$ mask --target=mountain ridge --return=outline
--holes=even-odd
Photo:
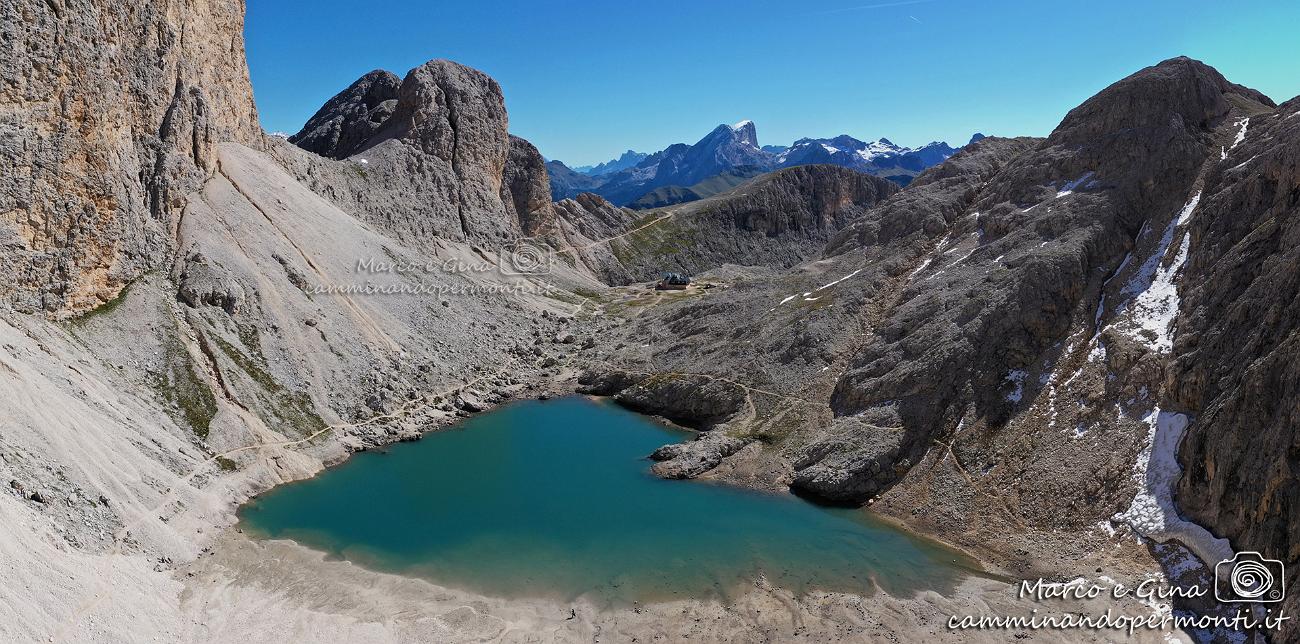
[[[577,166],[571,169],[577,172],[591,176],[598,176],[614,172],[634,166],[647,157],[650,153],[643,153],[628,149],[618,157],[592,166]]]
[[[748,119],[734,124],[720,124],[693,145],[675,144],[653,154],[640,155],[637,161],[618,170],[594,175],[596,181],[574,180],[561,172],[553,181],[556,198],[571,197],[582,191],[594,192],[619,205],[628,205],[662,188],[660,198],[648,198],[647,202],[662,205],[689,200],[691,186],[740,167],[753,167],[771,171],[805,164],[830,164],[888,178],[903,186],[925,169],[941,162],[956,151],[944,142],[934,142],[914,149],[898,146],[884,138],[872,143],[866,143],[845,135],[827,139],[802,138],[789,146],[759,146],[756,125]],[[664,199],[667,194],[676,195],[675,199]]]

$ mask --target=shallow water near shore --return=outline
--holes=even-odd
[[[289,539],[376,570],[421,576],[437,584],[499,596],[576,598],[622,603],[680,598],[725,598],[762,575],[772,584],[800,593],[813,589],[867,594],[878,588],[899,596],[925,590],[947,591],[977,568],[974,562],[949,549],[905,533],[858,510],[818,507],[787,494],[763,493],[704,482],[662,480],[650,474],[646,455],[662,444],[691,439],[690,433],[663,425],[603,401],[572,397],[510,404],[414,442],[394,445],[382,452],[361,453],[311,479],[279,486],[240,509],[240,526],[253,537]]]

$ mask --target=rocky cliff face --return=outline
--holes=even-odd
[[[602,183],[600,178],[575,171],[559,161],[551,161],[546,163],[550,186],[552,201],[558,201],[575,197],[582,193],[591,191]]]
[[[521,233],[526,236],[535,236],[552,228],[553,218],[551,195],[546,162],[536,147],[522,138],[511,135],[509,155],[503,170],[500,196],[510,217],[519,223]]]
[[[1002,425],[1016,410],[1006,398],[1006,379],[1010,373],[1033,371],[1053,345],[1066,339],[1076,312],[1084,302],[1097,300],[1100,278],[1116,271],[1145,224],[1159,226],[1191,200],[1195,179],[1210,153],[1215,131],[1230,111],[1229,96],[1249,101],[1258,96],[1227,83],[1214,70],[1193,61],[1174,60],[1135,74],[1074,109],[1041,147],[1014,159],[957,212],[940,243],[941,252],[910,284],[838,383],[832,405],[839,415],[853,415],[894,400],[902,427],[914,429],[903,440],[915,451],[905,459],[916,461],[936,436],[952,429],[968,404],[992,426]],[[809,467],[796,481],[834,495],[843,478]],[[952,256],[967,258],[953,267],[946,265]],[[947,347],[940,357],[929,350],[935,346]],[[860,494],[875,494],[869,485]]]
[[[638,216],[633,210],[615,206],[597,195],[590,193],[582,193],[571,199],[567,199],[554,203],[555,229],[552,238],[562,257],[582,265],[591,273],[606,283],[627,283],[634,278],[613,252],[610,240],[626,234]]]
[[[730,191],[702,200],[657,210],[639,211],[628,230],[609,243],[610,250],[620,263],[622,279],[610,274],[613,283],[651,279],[668,270],[692,274],[729,264],[752,266],[789,267],[809,257],[840,229],[898,191],[898,186],[884,179],[833,166],[803,166],[762,175]]]
[[[21,310],[59,315],[96,306],[114,298],[126,284],[165,261],[184,196],[213,171],[215,142],[229,140],[256,143],[261,136],[248,77],[242,37],[243,3],[237,0],[135,5],[108,2],[64,3],[20,0],[3,9],[0,102],[0,226],[3,270],[15,278],[6,285],[2,300]]]
[[[1206,179],[1199,206],[1189,228],[1188,257],[1181,282],[1181,301],[1173,350],[1176,358],[1167,375],[1175,406],[1195,415],[1179,458],[1186,472],[1178,485],[1178,507],[1240,548],[1259,551],[1288,562],[1300,561],[1300,492],[1294,482],[1300,439],[1300,219],[1300,105],[1294,99],[1275,110],[1255,110],[1232,121],[1231,137],[1221,141]],[[1296,610],[1297,570],[1291,565],[1287,582],[1291,611]]]

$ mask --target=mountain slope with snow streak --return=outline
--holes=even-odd
[[[712,372],[808,403],[791,407],[778,398],[754,397],[752,412],[722,425],[727,432],[772,446],[747,458],[722,457],[719,477],[746,476],[840,503],[866,503],[908,525],[992,556],[1014,571],[1075,569],[1081,562],[1150,557],[1142,544],[1184,543],[1202,558],[1215,558],[1237,545],[1220,542],[1216,516],[1183,517],[1172,499],[1197,468],[1172,466],[1196,439],[1205,410],[1189,403],[1169,369],[1186,355],[1187,273],[1198,270],[1212,237],[1199,235],[1212,182],[1257,166],[1254,132],[1274,104],[1259,93],[1231,83],[1204,64],[1181,57],[1150,67],[1118,82],[1070,112],[1046,140],[981,139],[934,167],[833,237],[821,254],[783,275],[759,274],[701,302],[681,302],[642,315],[620,340],[649,347],[651,364],[663,375],[706,363]],[[845,147],[829,139],[814,145],[833,155]],[[1251,126],[1235,149],[1231,147],[1247,117]],[[1230,161],[1220,159],[1220,146],[1232,150]]]

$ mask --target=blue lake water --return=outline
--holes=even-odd
[[[277,487],[240,508],[241,527],[257,538],[287,538],[376,570],[422,576],[438,584],[502,596],[588,597],[612,602],[647,601],[685,597],[727,597],[762,574],[772,583],[799,592],[816,589],[869,593],[878,587],[898,595],[928,588],[944,592],[973,570],[973,562],[948,549],[897,530],[859,510],[818,507],[789,495],[757,492],[704,482],[662,480],[650,474],[646,455],[662,444],[689,439],[690,433],[665,426],[606,402],[571,396],[556,400],[513,403],[411,443],[397,444],[382,452],[361,453],[313,478]]]

